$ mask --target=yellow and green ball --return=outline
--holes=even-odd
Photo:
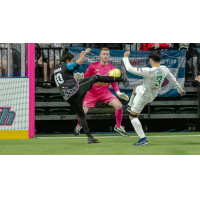
[[[121,75],[121,71],[118,69],[114,69],[110,71],[109,76],[116,77],[120,77]]]

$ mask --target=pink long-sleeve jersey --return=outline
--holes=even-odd
[[[90,65],[84,75],[84,79],[85,78],[89,76],[100,75],[109,76],[110,71],[115,68],[112,64],[108,63],[107,65],[103,65],[99,62],[95,62]],[[97,82],[97,83],[93,85],[90,91],[90,93],[93,93],[98,95],[101,94],[108,92],[110,92],[109,89],[109,83],[107,83]],[[116,82],[111,83],[111,84],[115,92],[115,93],[120,90],[119,89],[117,82]]]

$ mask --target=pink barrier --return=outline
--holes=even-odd
[[[29,138],[33,138],[35,134],[35,43],[28,43],[28,68],[29,86]]]

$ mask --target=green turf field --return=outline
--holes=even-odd
[[[21,140],[0,140],[0,155],[200,155],[200,132],[181,133],[176,132],[172,133],[148,133],[146,134],[150,143],[149,145],[145,146],[133,146],[132,144],[138,141],[139,138],[136,135],[136,133],[129,133],[129,137],[123,137],[118,134],[92,134],[102,142],[98,144],[87,144],[87,138],[84,134],[79,137],[74,137],[74,135],[58,134],[60,135],[36,135],[33,139]]]

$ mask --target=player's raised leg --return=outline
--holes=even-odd
[[[133,92],[131,96],[128,104],[123,106],[123,109],[127,109],[128,112],[131,112],[131,107],[133,103],[133,101],[136,95],[136,88],[137,88],[136,86],[133,90]]]
[[[122,75],[121,73],[121,77],[116,77],[106,76],[96,75],[94,76],[95,78],[93,82],[93,84],[94,84],[98,82],[112,83],[113,82],[127,82],[128,80],[126,73],[125,71]]]
[[[131,107],[133,103],[133,101],[136,95],[136,91],[137,87],[136,86],[133,90],[133,92],[129,102],[128,105]]]

